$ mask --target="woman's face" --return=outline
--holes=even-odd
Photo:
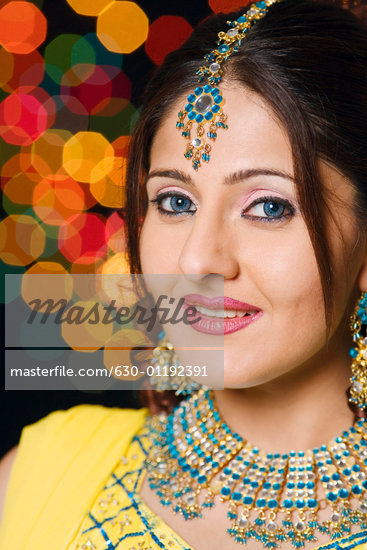
[[[258,96],[234,85],[222,86],[225,101],[224,110],[228,117],[229,130],[220,130],[216,141],[212,146],[211,160],[196,172],[184,155],[186,142],[174,125],[185,98],[177,102],[157,132],[151,148],[150,176],[147,182],[147,194],[149,203],[140,238],[140,254],[143,273],[181,274],[189,278],[193,273],[203,279],[208,274],[221,274],[224,279],[224,295],[254,306],[258,312],[247,326],[224,335],[224,386],[233,388],[248,387],[264,383],[287,373],[299,366],[316,360],[325,343],[326,331],[322,288],[314,252],[297,197],[290,144],[285,131],[265,102]],[[362,247],[357,245],[357,224],[352,208],[354,192],[351,184],[332,167],[320,162],[323,183],[333,196],[330,203],[332,217],[329,221],[329,241],[333,257],[336,282],[335,313],[331,337],[347,314],[351,295],[357,293],[357,277],[362,285],[366,279]],[[351,279],[346,277],[347,263]]]

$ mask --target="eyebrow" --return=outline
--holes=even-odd
[[[250,168],[252,169],[240,170],[232,173],[226,176],[223,181],[223,185],[233,185],[255,176],[277,176],[289,180],[294,183],[294,178],[289,174],[281,170],[264,168]],[[180,170],[174,169],[161,170],[157,169],[150,172],[146,177],[145,184],[146,185],[149,179],[156,177],[169,178],[182,182],[189,186],[195,188],[196,186],[190,175]]]

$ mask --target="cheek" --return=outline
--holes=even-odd
[[[147,212],[141,231],[139,242],[140,259],[143,273],[171,273],[177,271],[177,266],[178,262],[177,255],[181,249],[177,242],[177,229],[173,229],[171,225],[159,220],[155,214]]]
[[[247,231],[246,235],[237,240],[240,269],[244,277],[254,284],[257,290],[269,305],[274,315],[290,309],[304,313],[305,308],[314,311],[316,307],[323,311],[322,288],[315,256],[313,248],[306,229],[301,222],[293,225],[292,232],[287,229],[264,230],[254,229]]]

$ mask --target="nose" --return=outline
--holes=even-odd
[[[239,265],[235,255],[233,244],[233,237],[229,228],[224,224],[218,223],[218,218],[214,212],[204,212],[196,215],[180,254],[179,259],[179,267],[181,271],[188,278],[192,275],[195,280],[202,279],[207,275],[220,275],[227,279],[235,278],[238,274],[239,269]]]

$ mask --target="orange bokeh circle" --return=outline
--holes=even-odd
[[[25,266],[36,260],[44,252],[46,239],[44,230],[40,226],[36,220],[30,216],[14,214],[7,217],[0,223],[0,259],[5,263],[12,265]]]
[[[45,40],[47,31],[47,20],[37,6],[30,2],[22,1],[11,1],[0,9],[0,44],[9,52],[21,54],[27,54],[35,50]]]
[[[84,191],[81,185],[71,178],[66,177],[62,180],[56,177],[48,177],[39,182],[36,186],[33,193],[33,209],[37,216],[45,223],[50,225],[59,226],[64,223],[66,219],[76,213],[82,212],[86,208]]]

